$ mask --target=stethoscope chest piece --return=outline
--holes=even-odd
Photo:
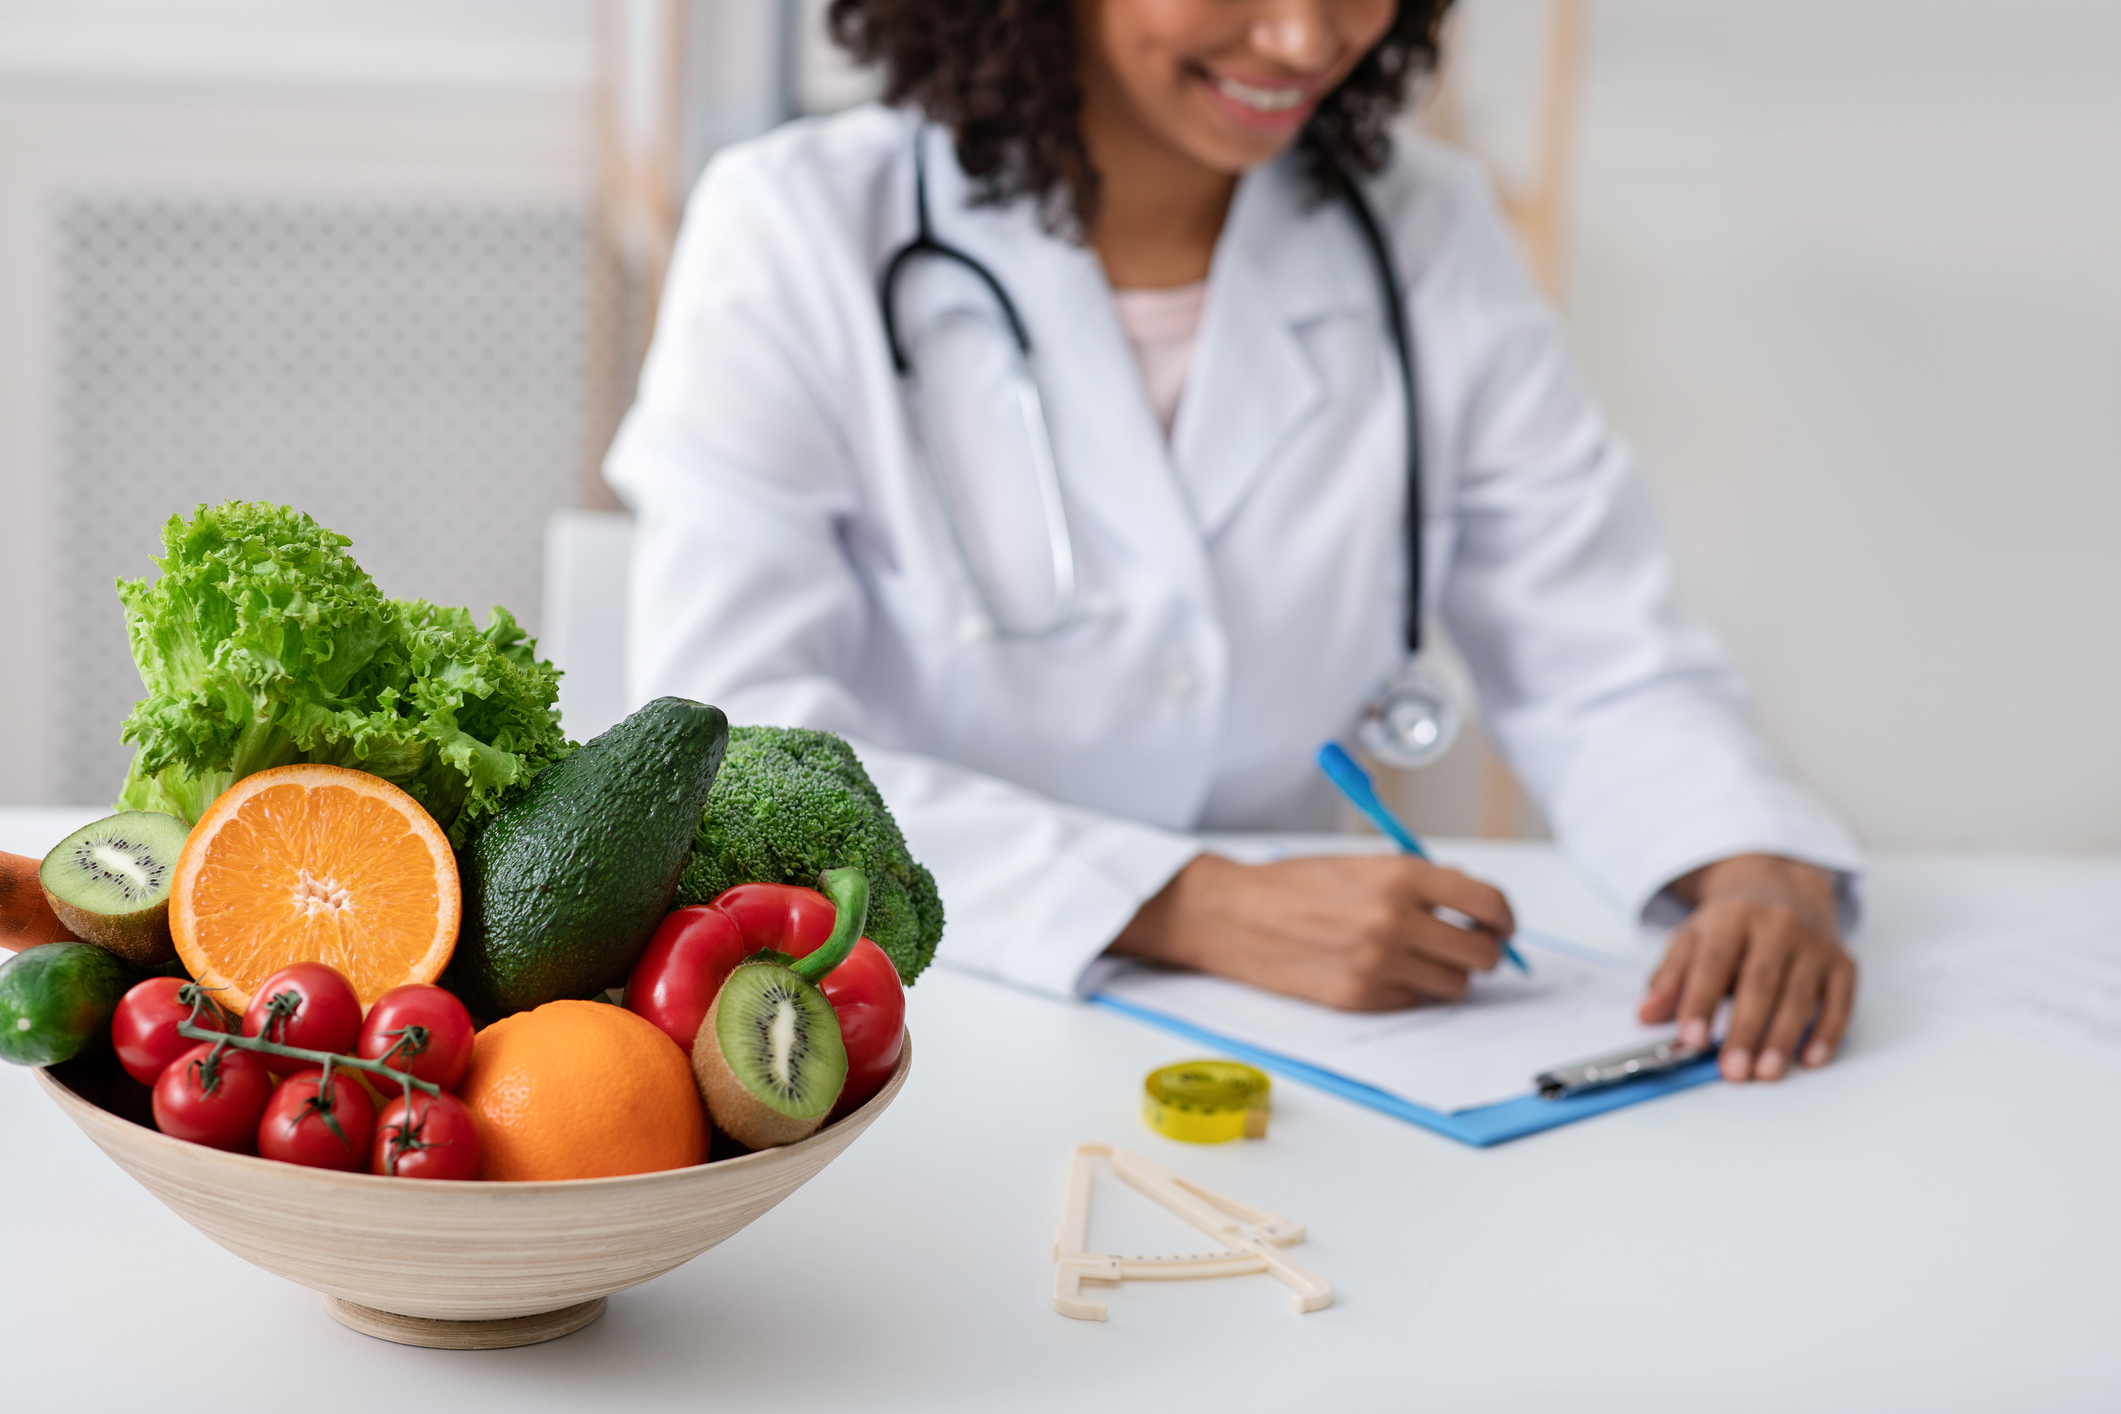
[[[1449,751],[1461,731],[1462,719],[1455,694],[1418,659],[1410,660],[1368,703],[1356,730],[1357,741],[1372,758],[1399,769],[1415,769],[1433,764]]]

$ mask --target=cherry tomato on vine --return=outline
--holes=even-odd
[[[414,1090],[409,1099],[402,1094],[385,1106],[378,1120],[370,1158],[370,1171],[378,1175],[443,1180],[475,1180],[480,1174],[480,1141],[475,1119],[468,1107],[450,1093],[436,1097]]]
[[[153,977],[134,986],[121,999],[112,1018],[112,1040],[119,1059],[125,1070],[135,1079],[151,1086],[174,1060],[201,1043],[178,1034],[175,1027],[192,1018],[193,1007],[178,996],[187,983],[172,977]],[[213,1031],[225,1030],[219,1011],[210,1003],[198,1009],[197,1027]]]
[[[358,1055],[364,1059],[379,1060],[403,1039],[409,1044],[387,1064],[452,1091],[462,1082],[471,1062],[474,1029],[470,1015],[461,1002],[444,988],[427,984],[407,984],[385,993],[370,1009],[360,1031]],[[375,1083],[388,1094],[391,1082],[379,1076]]]
[[[806,956],[830,938],[837,910],[815,889],[755,882],[730,888],[708,904],[677,909],[664,919],[628,977],[625,1005],[668,1033],[689,1054],[715,994],[739,961],[765,948],[796,957]],[[835,1111],[844,1114],[878,1092],[897,1067],[904,1030],[904,990],[893,963],[874,942],[865,937],[818,986],[838,1017],[848,1059],[848,1075]]]
[[[274,1091],[257,1128],[258,1151],[263,1157],[312,1167],[356,1171],[366,1166],[376,1119],[375,1106],[366,1089],[350,1072],[334,1069],[329,1094],[322,1089],[322,1067],[302,1071],[282,1081]]]
[[[247,1150],[254,1144],[260,1120],[274,1089],[262,1056],[254,1052],[230,1048],[213,1057],[216,1043],[201,1041],[169,1064],[154,1085],[152,1108],[158,1130],[173,1137],[225,1150]]]
[[[274,973],[258,987],[243,1017],[243,1034],[300,1048],[343,1054],[351,1052],[361,1031],[362,1011],[358,997],[346,979],[325,963],[300,961]],[[284,1075],[318,1067],[283,1057],[274,1057],[270,1068]]]

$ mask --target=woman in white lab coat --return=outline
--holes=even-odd
[[[1338,174],[1350,174],[1383,235],[1412,337],[1420,460],[1419,591],[1469,662],[1486,723],[1579,866],[1639,917],[1679,925],[1642,1010],[1697,1037],[1733,993],[1724,1073],[1763,1080],[1831,1058],[1847,1021],[1856,973],[1838,938],[1858,857],[1839,821],[1783,773],[1750,724],[1740,685],[1712,637],[1673,604],[1670,559],[1640,477],[1586,390],[1472,163],[1384,128],[1410,78],[1431,63],[1443,0],[835,0],[835,32],[885,69],[893,103],[792,125],[717,156],[690,201],[650,359],[606,471],[636,511],[628,690],[714,700],[736,721],[818,726],[850,738],[939,886],[950,918],[943,959],[1052,993],[1078,994],[1107,952],[1191,966],[1341,1007],[1375,1009],[1459,996],[1513,924],[1497,891],[1409,857],[1352,857],[1244,865],[1203,852],[1196,831],[1328,828],[1335,807],[1313,753],[1343,736],[1406,660],[1409,418],[1383,294]],[[880,275],[923,225],[931,236],[977,261],[1012,302],[1032,351],[1078,590],[1069,608],[1019,402],[1007,321],[982,278],[953,258],[909,257],[889,296],[913,379],[899,377],[879,304]]]

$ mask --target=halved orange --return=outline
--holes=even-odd
[[[296,961],[322,961],[348,978],[365,1009],[394,986],[435,981],[447,966],[457,938],[462,906],[456,862],[444,832],[411,796],[380,777],[333,765],[297,764],[262,771],[238,782],[215,801],[194,826],[177,865],[168,906],[171,929],[183,965],[225,1005],[240,1012],[267,976]]]

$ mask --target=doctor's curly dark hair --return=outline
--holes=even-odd
[[[982,204],[1002,204],[1026,194],[1040,202],[1049,226],[1087,229],[1096,214],[1099,184],[1078,125],[1084,97],[1077,76],[1076,26],[1073,0],[830,0],[829,32],[857,61],[884,65],[886,102],[910,101],[954,133],[959,163],[974,180]],[[1452,0],[1402,0],[1384,38],[1319,106],[1298,139],[1319,194],[1336,193],[1344,173],[1378,171],[1388,154],[1387,124],[1405,101],[1408,85],[1437,62],[1440,26]]]

